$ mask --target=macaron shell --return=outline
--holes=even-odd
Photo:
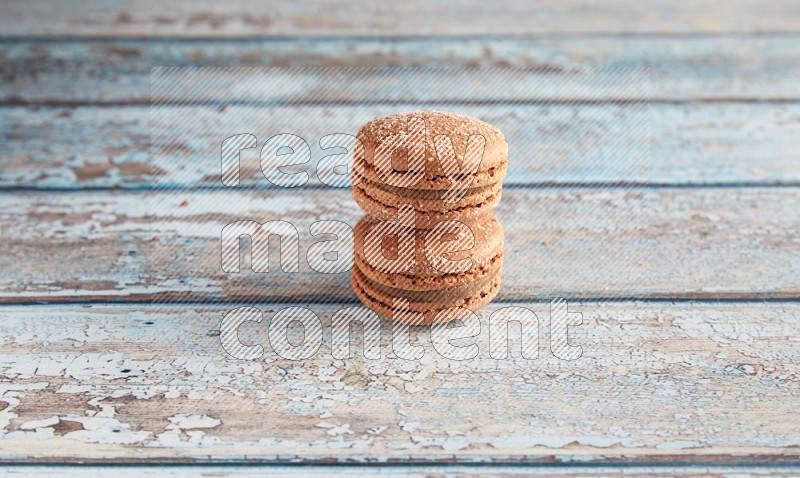
[[[492,300],[499,292],[502,267],[498,267],[494,274],[476,284],[470,289],[458,288],[425,292],[396,290],[388,291],[372,282],[360,271],[358,267],[354,265],[351,276],[351,284],[356,295],[367,307],[387,319],[403,323],[412,323],[412,316],[419,320],[414,321],[412,325],[426,325],[438,322],[437,314],[441,314],[439,322],[446,322],[455,318],[448,310],[457,307],[465,308],[474,313]],[[399,314],[396,318],[393,313],[393,299],[405,299],[407,310],[416,314]]]
[[[409,119],[420,118],[425,121],[425,174],[423,179],[412,186],[416,189],[446,189],[452,186],[452,181],[447,177],[439,159],[434,140],[438,135],[445,135],[449,137],[460,165],[466,151],[469,137],[475,135],[483,137],[485,141],[480,163],[472,176],[472,180],[466,187],[479,187],[501,181],[507,172],[508,145],[501,131],[493,126],[480,120],[457,114],[434,111],[416,111],[390,115],[373,120],[361,127],[357,135],[363,146],[354,152],[354,170],[372,182],[383,184],[384,180],[379,176],[374,164],[377,147],[390,135],[404,134],[408,131]]]
[[[384,220],[396,219],[401,205],[410,205],[416,210],[417,227],[426,229],[432,227],[439,222],[449,220],[461,220],[468,221],[477,219],[491,213],[501,199],[502,191],[502,184],[500,183],[468,192],[465,196],[455,203],[449,203],[442,200],[428,199],[417,199],[410,197],[396,195],[365,181],[353,186],[353,198],[363,210],[374,217]]]
[[[472,268],[471,270],[462,274],[450,274],[428,277],[417,277],[407,274],[389,274],[378,271],[373,268],[357,255],[354,259],[354,263],[366,277],[377,283],[411,291],[436,291],[442,288],[451,287],[479,280],[493,273],[502,262],[503,256],[502,252],[482,266]]]

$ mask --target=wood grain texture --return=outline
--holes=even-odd
[[[795,35],[697,37],[693,36],[618,36],[585,38],[568,36],[518,38],[468,37],[453,39],[385,39],[363,38],[322,39],[318,38],[221,41],[127,40],[113,39],[106,41],[62,40],[57,41],[25,40],[0,42],[0,101],[18,104],[150,102],[150,72],[156,66],[219,67],[248,66],[448,66],[454,67],[497,66],[524,67],[538,71],[539,85],[531,80],[524,90],[529,99],[546,99],[554,87],[574,82],[580,69],[648,68],[650,72],[649,97],[660,101],[748,99],[773,100],[798,98],[795,79],[800,73],[800,43]],[[596,84],[591,98],[609,98],[612,84],[600,89]],[[229,100],[231,92],[222,90],[219,95]],[[476,99],[463,91],[465,98]]]
[[[490,359],[486,326],[475,339],[480,355],[464,362],[444,357],[433,348],[427,328],[413,330],[426,355],[418,361],[401,360],[391,352],[388,325],[384,323],[382,359],[364,359],[357,350],[350,359],[334,359],[330,353],[330,318],[339,306],[319,304],[310,307],[322,320],[324,343],[314,356],[300,362],[280,358],[271,350],[266,324],[247,323],[238,330],[242,342],[264,344],[264,357],[250,362],[228,357],[220,345],[219,322],[229,307],[39,306],[0,308],[0,373],[4,379],[0,395],[0,456],[4,462],[73,461],[304,462],[547,462],[633,462],[698,463],[797,462],[799,441],[797,384],[800,360],[796,339],[800,331],[800,307],[796,302],[744,303],[574,302],[569,310],[583,314],[583,325],[571,327],[572,342],[582,345],[583,355],[575,361],[558,360],[550,353],[547,303],[519,303],[537,313],[540,323],[539,359]],[[284,305],[263,303],[265,321]],[[484,321],[490,312],[512,304],[494,304],[481,315]]]
[[[476,116],[502,129],[509,143],[510,164],[506,184],[521,185],[601,183],[705,185],[714,184],[797,184],[800,180],[800,153],[796,138],[800,136],[800,104],[655,104],[651,105],[561,105],[491,106],[437,105],[441,109]],[[156,184],[174,187],[222,187],[219,177],[221,142],[233,132],[256,134],[260,148],[274,134],[289,132],[305,138],[312,151],[311,163],[300,168],[309,174],[309,185],[322,186],[317,173],[317,161],[326,154],[318,145],[320,137],[337,132],[354,134],[362,123],[390,112],[426,108],[421,103],[408,105],[278,107],[184,108],[181,113],[152,121],[150,107],[76,107],[52,109],[8,107],[0,119],[0,142],[3,146],[4,167],[0,171],[0,188],[141,188]],[[257,149],[242,151],[241,186],[266,189],[272,186],[261,174]],[[174,146],[167,152],[150,149],[151,133]]]
[[[0,451],[0,464],[107,462],[134,467],[94,468],[119,475],[270,474],[401,474],[465,476],[540,474],[658,476],[668,473],[720,476],[796,472],[800,456],[800,248],[799,127],[800,5],[786,0],[595,2],[587,0],[538,2],[535,7],[508,0],[445,6],[434,2],[222,2],[94,0],[81,4],[48,0],[0,5],[0,189],[0,220]],[[449,360],[434,352],[427,329],[413,331],[427,352],[421,361],[404,361],[391,354],[390,325],[383,322],[382,359],[333,359],[330,350],[331,315],[342,307],[357,306],[346,275],[317,274],[306,264],[310,223],[320,220],[356,221],[360,213],[346,190],[312,186],[298,191],[263,187],[252,157],[244,161],[246,190],[191,191],[216,182],[219,143],[232,115],[253,123],[261,142],[276,129],[301,129],[313,147],[332,122],[348,130],[384,110],[442,100],[501,125],[512,138],[512,170],[498,214],[506,229],[505,272],[500,298],[481,313],[480,356],[468,361]],[[472,79],[465,88],[414,90],[400,73],[359,81],[330,81],[308,69],[283,78],[296,90],[231,89],[223,82],[205,90],[202,100],[215,106],[184,111],[188,117],[157,117],[158,126],[179,140],[168,163],[156,161],[157,181],[184,190],[148,193],[151,68],[155,66],[367,66],[527,67],[525,81]],[[218,262],[221,227],[237,219],[291,219],[300,232],[300,273],[224,274]],[[490,313],[513,304],[535,310],[541,321],[538,360],[489,358],[486,320]],[[273,313],[291,304],[309,308],[323,320],[323,344],[318,354],[302,362],[279,358],[272,349],[265,328]],[[233,360],[221,347],[219,325],[224,313],[239,305],[255,305],[265,313],[265,323],[241,326],[241,339],[265,345],[266,356],[256,361]],[[569,332],[584,354],[576,361],[557,360],[549,344],[548,297],[570,297],[570,310],[583,313],[583,323]],[[649,69],[648,96],[619,82],[586,82],[586,71],[629,71]],[[0,468],[2,474],[87,473],[83,468],[27,467]],[[247,468],[241,464],[381,464],[377,467]],[[271,107],[256,112],[228,104],[255,100]],[[651,100],[647,134],[640,113],[645,99]],[[159,463],[205,464],[201,467],[139,467]],[[122,187],[135,191],[80,191]]]
[[[75,467],[29,466],[11,466],[0,468],[4,476],[51,477],[56,470],[59,476],[70,477],[85,477],[89,471],[100,474],[112,474],[121,478],[136,477],[194,477],[263,476],[267,473],[270,477],[343,476],[367,476],[425,478],[433,477],[456,478],[537,476],[603,477],[607,476],[642,477],[684,476],[714,478],[752,476],[797,476],[796,468],[782,464],[770,465],[654,465],[584,465],[552,466],[545,464],[513,465],[465,465],[461,464],[413,465],[394,464],[382,465],[305,465],[297,467],[278,465],[223,465],[183,466],[150,464],[146,466],[114,464],[110,466]]]
[[[155,0],[122,1],[96,0],[75,4],[49,0],[4,5],[0,30],[5,35],[56,35],[142,36],[149,35],[194,36],[340,35],[432,35],[586,33],[662,33],[733,32],[756,33],[776,31],[798,31],[800,12],[796,3],[786,0],[765,3],[754,0],[723,1],[707,0],[701,2],[660,0],[644,3],[633,1],[600,3],[587,0],[567,1],[551,0],[536,2],[535,7],[511,0],[502,0],[489,4],[475,0],[446,4],[414,0],[389,4],[358,0],[343,2],[305,0],[293,2],[242,0],[221,3],[210,0],[196,1],[182,0],[171,3],[169,10]]]
[[[361,213],[347,190],[277,189],[267,191],[177,192],[82,192],[70,193],[32,192],[5,193],[0,218],[0,233],[4,238],[0,269],[14,272],[0,278],[0,300],[4,302],[109,300],[223,300],[354,301],[347,274],[324,274],[313,271],[305,260],[309,246],[323,238],[311,236],[309,226],[318,220],[338,220],[354,226]],[[506,232],[503,283],[499,299],[522,300],[553,297],[800,298],[800,237],[800,188],[622,188],[606,189],[576,188],[506,188],[497,214]],[[260,221],[287,219],[300,231],[299,273],[281,272],[274,261],[269,273],[227,274],[221,270],[220,237],[223,226],[241,219]]]

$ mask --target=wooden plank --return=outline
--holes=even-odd
[[[205,191],[127,192],[6,192],[0,216],[0,234],[4,239],[0,269],[14,272],[0,277],[0,302],[112,300],[195,300],[354,301],[347,274],[324,274],[313,271],[306,261],[306,250],[321,238],[310,235],[309,226],[319,220],[338,220],[353,226],[362,213],[347,190],[277,189],[262,191]],[[504,277],[499,299],[522,300],[553,297],[748,298],[800,298],[798,239],[796,231],[800,229],[800,188],[573,188],[506,188],[497,214],[506,231]],[[262,222],[281,218],[295,224],[300,238],[300,261],[298,273],[283,272],[274,266],[268,273],[227,274],[220,269],[220,234],[225,225],[242,219]]]
[[[708,0],[702,2],[659,0],[644,4],[632,0],[601,4],[588,0],[566,1],[550,0],[537,2],[534,6],[508,0],[501,0],[490,5],[474,0],[445,5],[419,0],[412,0],[399,4],[376,4],[366,0],[350,1],[344,4],[330,1],[304,0],[290,3],[273,1],[239,0],[222,4],[209,0],[180,2],[175,9],[164,9],[162,4],[153,0],[130,2],[96,0],[74,4],[48,0],[4,5],[0,30],[5,35],[72,35],[127,36],[166,35],[178,37],[204,36],[329,35],[429,35],[594,33],[692,33],[798,31],[800,12],[796,4],[788,0],[772,1],[767,4],[753,0],[726,1]]]
[[[510,164],[506,184],[523,185],[601,183],[697,185],[720,184],[800,184],[800,161],[796,138],[800,135],[800,105],[793,104],[704,104],[602,105],[535,105],[487,106],[440,105],[436,108],[477,116],[501,128],[509,143]],[[320,137],[336,132],[355,133],[360,125],[372,118],[398,110],[424,109],[424,105],[336,107],[273,107],[185,108],[180,114],[161,117],[154,125],[152,133],[169,144],[181,145],[166,153],[151,149],[151,108],[133,106],[117,107],[76,107],[52,109],[8,107],[0,119],[0,132],[5,164],[0,173],[0,187],[78,189],[88,187],[116,187],[139,188],[157,184],[175,187],[222,187],[219,177],[219,152],[222,141],[235,132],[256,134],[259,147],[272,135],[288,131],[306,139],[312,152],[311,162],[303,168],[309,175],[309,185],[323,186],[316,172],[316,163],[325,153],[318,147]],[[258,149],[242,151],[241,185],[253,188],[271,188],[259,169]]]
[[[600,466],[571,464],[566,466],[557,466],[534,464],[528,466],[514,465],[401,465],[304,465],[300,466],[270,465],[225,465],[179,466],[148,463],[147,466],[131,465],[92,466],[89,470],[87,466],[11,466],[0,468],[4,476],[47,477],[57,474],[66,477],[83,477],[90,471],[100,474],[112,474],[121,478],[136,477],[194,477],[263,476],[268,473],[270,477],[343,476],[367,476],[424,478],[435,476],[472,478],[491,476],[555,476],[588,477],[622,476],[629,477],[698,476],[707,478],[753,476],[797,476],[796,468],[781,465],[729,466],[724,465],[654,466],[609,465]]]
[[[259,304],[265,315],[263,324],[248,323],[239,329],[241,341],[265,346],[265,356],[253,361],[232,359],[220,345],[219,320],[232,307],[184,306],[2,307],[0,326],[1,420],[0,456],[4,462],[135,461],[357,463],[447,462],[640,463],[796,463],[800,443],[797,378],[800,373],[800,305],[796,302],[742,303],[574,302],[569,310],[582,313],[583,325],[571,327],[571,341],[582,346],[582,356],[574,361],[559,360],[551,354],[547,303],[520,303],[537,314],[540,322],[539,358],[491,359],[486,322],[489,313],[512,304],[495,304],[481,314],[482,330],[474,340],[479,355],[463,362],[435,352],[427,328],[412,331],[424,354],[420,360],[400,360],[391,351],[389,326],[384,323],[381,358],[367,359],[357,350],[350,359],[335,359],[330,352],[331,315],[340,308],[337,304],[309,306],[321,318],[323,346],[306,360],[283,360],[271,350],[267,322],[284,304]]]
[[[523,67],[535,70],[546,89],[531,83],[522,90],[532,99],[545,99],[554,86],[571,84],[582,69],[648,68],[650,73],[649,96],[662,101],[747,99],[774,100],[799,98],[794,80],[800,73],[800,48],[794,35],[741,36],[730,35],[721,37],[619,36],[585,38],[568,36],[505,38],[486,37],[449,39],[409,38],[387,40],[371,38],[238,40],[234,41],[195,40],[189,41],[149,40],[121,40],[93,41],[64,39],[56,41],[30,40],[0,42],[0,76],[3,80],[0,96],[2,102],[51,104],[98,102],[150,102],[150,76],[153,66],[197,67],[270,66],[448,66],[452,67],[501,66]],[[621,93],[594,82],[591,98],[620,97]],[[231,90],[222,90],[218,95],[231,100]]]

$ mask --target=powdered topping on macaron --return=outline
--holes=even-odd
[[[361,127],[357,135],[363,146],[354,156],[354,161],[359,164],[354,169],[361,172],[366,180],[386,184],[386,175],[380,173],[390,167],[399,173],[407,173],[410,181],[402,187],[439,190],[456,189],[462,184],[468,188],[495,183],[501,180],[506,174],[508,145],[501,131],[482,121],[458,114],[433,111],[416,111],[390,115],[373,120]],[[392,143],[391,139],[398,136],[406,139],[405,144]],[[416,135],[419,126],[424,127],[424,134]],[[474,160],[479,150],[481,154],[477,165]],[[423,167],[424,157],[424,171],[416,171]],[[391,144],[386,146],[387,138]]]

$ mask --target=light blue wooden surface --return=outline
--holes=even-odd
[[[466,476],[487,474],[758,474],[795,472],[798,446],[797,358],[800,245],[797,238],[800,191],[800,89],[800,16],[795,2],[541,2],[536,4],[466,2],[460,10],[431,3],[316,5],[305,2],[266,6],[252,2],[200,2],[169,9],[159,2],[126,3],[97,0],[81,6],[60,2],[22,2],[0,6],[0,238],[5,246],[0,251],[0,331],[0,461],[151,463],[178,458],[193,463],[379,461],[393,464],[384,468],[284,468],[282,473],[409,473]],[[196,230],[240,204],[263,205],[268,217],[296,213],[308,218],[353,216],[346,190],[303,189],[304,205],[293,208],[286,191],[236,191],[226,197],[178,197],[153,218],[146,210],[149,163],[151,67],[158,66],[255,66],[335,66],[392,65],[506,66],[534,68],[510,105],[473,105],[483,85],[460,91],[441,109],[459,109],[501,124],[513,141],[508,193],[501,208],[514,262],[509,265],[504,298],[537,307],[550,290],[595,299],[612,296],[622,301],[578,303],[596,340],[605,343],[577,367],[492,368],[489,362],[373,366],[367,379],[356,361],[333,362],[326,356],[305,364],[236,363],[222,357],[213,333],[220,311],[235,301],[237,288],[206,274],[187,286],[176,277],[149,284],[144,257],[156,238]],[[307,133],[315,138],[329,120],[350,128],[401,103],[404,110],[426,106],[413,92],[369,82],[318,86],[352,93],[335,102],[308,107]],[[176,189],[209,185],[204,172],[216,164],[208,148],[235,107],[223,112],[207,104],[191,112],[200,127],[180,121],[161,125],[187,141],[181,156],[189,170],[164,170]],[[591,88],[581,104],[569,105],[552,85],[574,80],[578,70],[649,68],[649,102],[631,103],[613,84]],[[352,301],[345,284],[307,278],[275,278],[247,301],[311,303],[321,311]],[[573,463],[555,468],[401,466],[420,458],[432,463],[527,461]],[[228,473],[242,468],[115,468],[114,473]],[[184,298],[185,290],[199,290],[220,304],[204,308],[183,302],[153,308],[151,300]],[[648,144],[651,153],[601,161],[625,141]],[[640,103],[648,104],[649,135],[621,129],[619,120],[639,120]],[[20,468],[3,471],[30,474],[87,472],[69,467]],[[263,128],[303,127],[285,106],[281,122],[265,120]],[[196,231],[190,240],[199,256],[214,243]],[[313,283],[325,297],[296,296],[297,284]],[[363,104],[357,94],[372,88],[371,104]],[[514,410],[504,414],[490,407],[493,400]],[[586,404],[572,408],[568,396],[579,396]],[[657,463],[657,468],[630,467],[629,463]],[[601,467],[574,467],[585,460]]]

